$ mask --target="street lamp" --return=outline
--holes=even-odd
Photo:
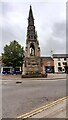
[[[25,58],[24,54],[19,53],[19,57],[23,60],[20,61],[21,67],[21,71],[23,71],[22,67],[24,62],[24,58]]]

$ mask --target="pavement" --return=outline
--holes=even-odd
[[[60,101],[59,99],[57,103],[56,100],[53,104],[53,101],[48,107],[44,107],[46,108],[42,110],[43,111],[31,117],[32,118],[66,118],[67,117],[66,114],[66,99],[61,99]]]
[[[67,79],[68,78],[68,74],[48,74],[47,78],[21,78],[21,75],[0,75],[0,79],[5,80],[21,80],[26,79],[24,80],[29,79],[27,80],[34,79],[32,80],[36,79],[34,80],[39,80],[43,79],[41,80],[47,79],[45,80],[52,79]]]
[[[23,115],[17,117],[18,119],[21,118],[22,120],[25,119],[31,118],[32,119],[33,118],[37,119],[36,118],[40,119],[38,118],[67,118],[66,109],[67,102],[66,101],[68,100],[68,96],[66,97],[62,97],[64,98],[59,99],[48,104],[37,109]],[[30,120],[31,119],[29,119],[29,120]]]

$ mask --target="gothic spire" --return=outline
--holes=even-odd
[[[28,21],[28,25],[34,25],[34,19],[32,9],[31,4],[30,6],[29,14]]]

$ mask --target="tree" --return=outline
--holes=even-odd
[[[12,66],[15,70],[16,66],[22,66],[23,62],[24,54],[23,46],[22,48],[21,45],[15,40],[11,42],[10,41],[10,45],[6,45],[4,48],[4,53],[2,53],[2,62],[3,62],[5,66]]]

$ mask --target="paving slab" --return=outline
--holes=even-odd
[[[57,104],[48,109],[44,110],[41,112],[31,117],[32,118],[66,118],[66,99]]]
[[[41,80],[42,79],[42,80],[55,79],[67,79],[68,74],[67,76],[67,74],[48,74],[47,78],[43,78],[45,77],[41,78],[21,78],[21,75],[0,75],[0,79],[5,80],[25,80],[23,79],[28,80],[26,79],[31,80]]]

